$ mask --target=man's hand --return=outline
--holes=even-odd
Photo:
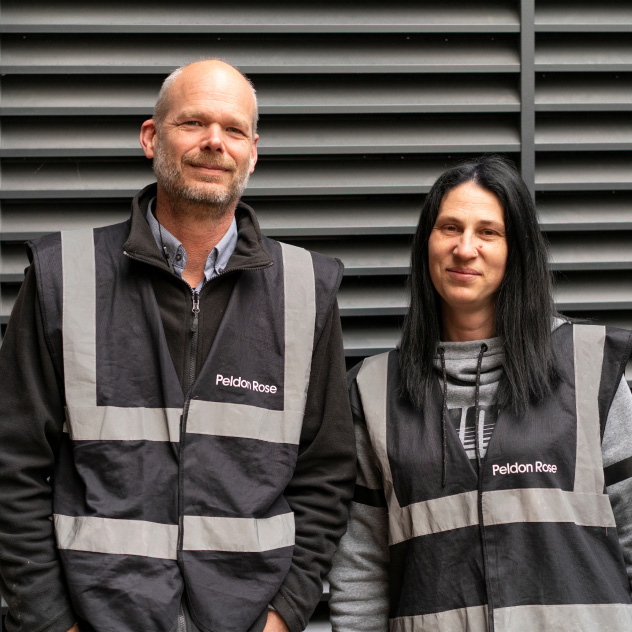
[[[77,624],[76,623],[73,627],[68,630],[68,632],[80,632],[79,628]]]
[[[272,610],[268,610],[268,615],[266,624],[264,628],[263,632],[289,632],[289,631],[284,621],[280,615],[276,611]]]

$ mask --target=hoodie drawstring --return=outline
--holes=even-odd
[[[445,358],[445,349],[442,347],[437,347],[441,362],[443,387],[442,420],[442,487],[446,487],[447,471],[447,392],[448,388]],[[484,353],[488,352],[488,346],[482,342],[478,357],[477,364],[477,370],[475,388],[475,451],[479,475],[480,477],[481,463],[480,441],[479,434],[479,408],[480,378]]]
[[[480,378],[482,363],[484,353],[488,350],[488,346],[484,343],[482,343],[478,358],[475,393],[475,449],[479,476],[480,478],[481,465],[481,461],[479,431],[479,402]]]
[[[445,349],[439,346],[438,351],[440,355],[442,371],[443,384],[442,423],[442,487],[446,487],[447,456],[446,443],[446,430],[447,408],[447,374],[445,362]]]

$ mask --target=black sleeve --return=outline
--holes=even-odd
[[[286,489],[285,496],[295,514],[296,540],[291,569],[272,604],[282,617],[291,632],[299,632],[304,629],[321,596],[323,579],[329,571],[338,542],[346,530],[348,509],[355,482],[355,450],[352,421],[346,384],[342,336],[338,308],[335,304],[313,354],[305,414],[296,469],[292,480]]]
[[[66,632],[76,620],[67,596],[64,580],[57,553],[52,522],[52,492],[49,480],[54,474],[55,455],[64,424],[64,415],[59,386],[59,376],[56,372],[46,344],[37,296],[35,273],[31,265],[18,296],[0,352],[0,590],[9,607],[6,622],[7,631]]]

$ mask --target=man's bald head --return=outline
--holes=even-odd
[[[236,67],[220,59],[213,58],[190,63],[180,67],[175,70],[167,76],[162,85],[157,98],[152,118],[155,122],[158,133],[159,132],[171,105],[171,89],[181,75],[188,71],[201,71],[208,70],[209,74],[216,70],[222,70],[233,73],[238,76],[249,86],[254,103],[253,134],[257,133],[258,113],[258,102],[255,88],[251,80]]]

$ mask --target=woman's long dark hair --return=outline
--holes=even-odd
[[[531,402],[540,400],[553,391],[558,380],[551,340],[551,323],[555,312],[552,295],[552,282],[548,264],[548,246],[539,228],[535,206],[527,187],[511,162],[499,156],[490,155],[465,162],[445,172],[433,185],[424,202],[412,246],[411,269],[408,281],[410,307],[404,321],[399,357],[402,374],[402,390],[420,410],[434,375],[433,360],[441,335],[441,308],[438,295],[431,280],[428,261],[428,241],[445,194],[465,182],[472,182],[496,195],[503,206],[508,253],[505,275],[496,295],[495,334],[502,339],[505,351],[504,373],[498,389],[498,402],[501,407],[507,407],[520,416]]]

